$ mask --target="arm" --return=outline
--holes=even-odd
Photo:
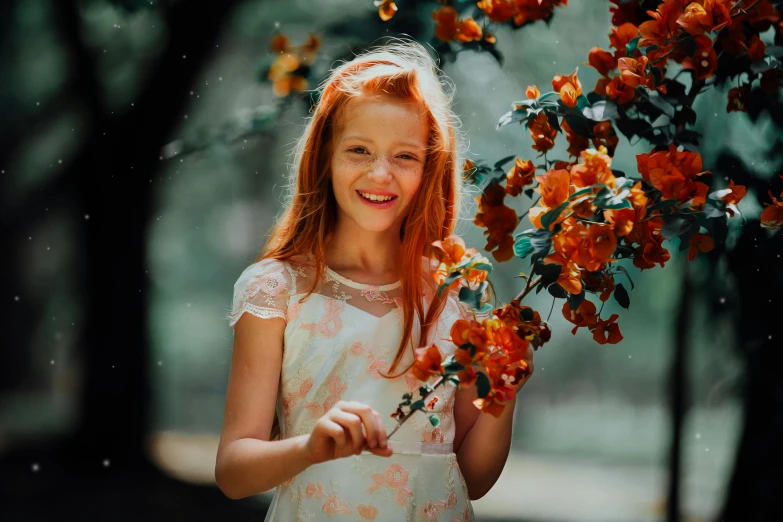
[[[269,441],[281,371],[285,322],[282,318],[261,319],[245,312],[235,326],[233,353],[227,391],[224,419],[215,466],[215,479],[220,490],[230,499],[240,499],[272,489],[310,466],[306,449],[307,435],[276,441]]]
[[[475,385],[463,390],[456,390],[455,395],[454,415],[455,421],[455,451],[460,469],[465,479],[470,499],[476,500],[484,496],[493,486],[499,477],[504,467],[510,450],[513,419],[516,402],[516,395],[512,401],[507,401],[503,412],[498,419],[487,413],[483,413],[471,402],[477,398],[477,391]]]

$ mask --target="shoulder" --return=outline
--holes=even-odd
[[[275,296],[291,289],[292,285],[292,278],[288,269],[290,263],[286,260],[282,260],[270,258],[266,258],[252,264],[245,268],[235,283],[235,291],[244,293],[246,299],[262,291],[266,294],[271,296]]]

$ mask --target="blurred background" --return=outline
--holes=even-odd
[[[273,491],[236,502],[223,497],[213,480],[233,338],[227,320],[235,279],[255,258],[284,202],[291,151],[309,112],[308,96],[281,98],[267,79],[273,35],[283,33],[297,46],[316,33],[322,40],[308,75],[311,90],[334,63],[388,35],[407,34],[432,46],[434,2],[403,2],[395,19],[384,24],[371,0],[200,1],[19,0],[0,3],[0,70],[2,221],[1,267],[3,339],[0,354],[0,519],[11,521],[114,519],[262,520]],[[735,258],[712,260],[701,256],[692,262],[673,245],[667,267],[641,272],[623,259],[634,283],[629,311],[609,300],[605,312],[619,314],[623,342],[600,347],[584,328],[574,336],[558,305],[551,313],[553,339],[536,353],[536,375],[518,398],[511,456],[495,488],[473,504],[478,521],[640,521],[666,520],[675,440],[680,444],[677,476],[681,521],[716,521],[731,499],[767,502],[779,481],[763,471],[759,488],[732,492],[732,476],[751,463],[737,456],[749,419],[743,415],[750,369],[771,372],[780,357],[772,321],[780,316],[780,238],[762,237],[754,197],[739,203],[748,223],[730,219],[729,242]],[[496,33],[503,64],[488,53],[468,50],[443,59],[440,65],[456,86],[456,109],[469,142],[468,157],[491,163],[510,154],[532,159],[530,134],[515,125],[496,130],[497,120],[532,84],[547,92],[553,76],[578,69],[583,85],[593,86],[599,75],[584,62],[591,46],[608,47],[611,19],[608,1],[573,1],[550,20]],[[725,113],[726,90],[713,89],[698,97],[695,108],[706,170],[727,150],[759,177],[773,178],[776,165],[753,161],[776,137],[768,116],[751,122],[743,112]],[[529,267],[515,259],[495,266],[492,279],[503,303],[518,293]],[[773,407],[753,429],[779,446],[781,385],[772,380]],[[612,167],[637,176],[635,155],[652,149],[646,142],[631,144],[622,135]],[[457,231],[471,247],[484,247],[482,230],[473,225],[475,186]],[[551,295],[530,293],[525,302],[548,318]],[[672,414],[674,390],[681,394],[681,422]],[[519,197],[510,203],[521,214],[531,202]],[[749,288],[760,296],[750,303]]]

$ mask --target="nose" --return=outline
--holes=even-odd
[[[387,183],[391,181],[392,177],[392,167],[391,163],[386,156],[379,156],[374,160],[368,173],[368,177],[374,182],[381,183]]]

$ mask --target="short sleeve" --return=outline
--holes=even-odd
[[[291,294],[292,281],[284,261],[273,259],[264,259],[251,265],[244,270],[234,285],[234,290],[232,310],[228,318],[230,327],[234,328],[242,314],[246,312],[260,318],[269,318],[278,317],[286,319],[288,299]]]

